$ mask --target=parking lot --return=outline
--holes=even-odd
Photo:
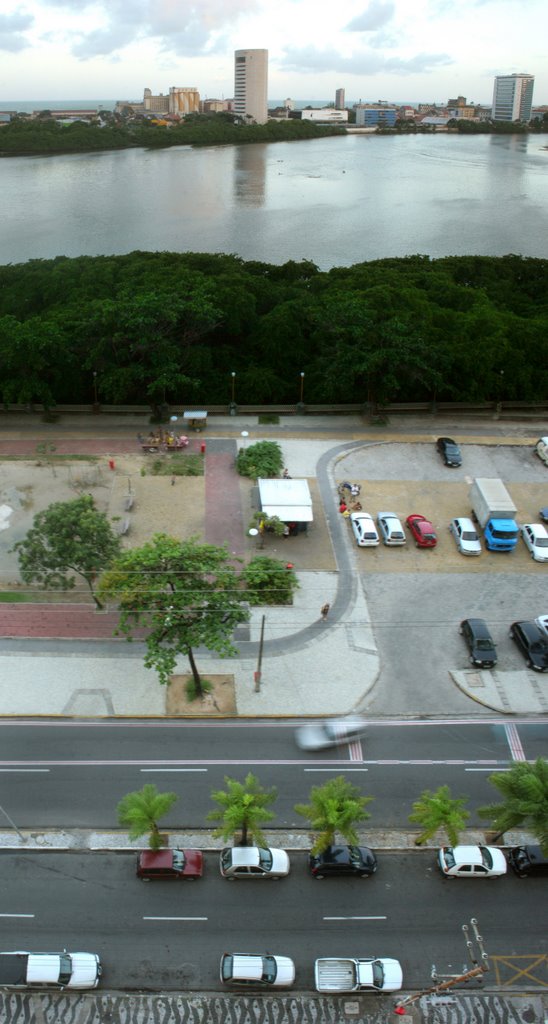
[[[512,620],[533,618],[548,611],[548,564],[534,562],[521,538],[514,553],[483,552],[479,558],[461,556],[447,527],[452,517],[470,514],[469,488],[474,476],[502,477],[517,507],[518,523],[538,521],[538,509],[548,503],[548,470],[528,447],[462,445],[463,465],[458,469],[445,468],[432,443],[408,444],[389,443],[357,448],[337,463],[336,482],[346,479],[360,482],[362,508],[375,516],[379,510],[392,510],[403,520],[414,511],[430,517],[438,533],[438,546],[432,550],[418,550],[409,536],[406,548],[357,548],[348,522],[347,537],[366,600],[380,657],[380,675],[366,707],[373,713],[428,714],[470,714],[470,700],[456,688],[452,674],[470,671],[468,651],[457,629],[463,617],[486,618],[497,644],[498,664],[494,672],[497,679],[508,673],[516,685],[532,676],[535,685],[548,692],[548,678],[529,671],[507,632]]]

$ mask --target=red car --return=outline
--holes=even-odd
[[[138,877],[145,881],[149,881],[157,879],[189,879],[193,880],[201,877],[203,873],[203,856],[201,851],[197,850],[161,849],[157,851],[146,850],[138,854],[136,872]]]
[[[437,535],[432,523],[422,515],[418,514],[410,514],[406,520],[406,524],[410,531],[415,541],[417,547],[424,548],[432,548],[436,546],[437,542]]]

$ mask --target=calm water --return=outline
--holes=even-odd
[[[177,148],[158,152],[137,151],[44,158],[5,158],[0,160],[1,215],[0,263],[20,262],[32,258],[122,253],[138,250],[225,252],[270,263],[309,259],[323,269],[389,256],[466,254],[548,256],[548,136],[428,137],[343,137],[295,143],[200,149]]]

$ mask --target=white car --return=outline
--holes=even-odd
[[[548,615],[543,615],[538,617],[534,620],[539,629],[543,632],[548,636]]]
[[[548,437],[542,437],[536,442],[535,449],[536,453],[543,462],[548,465]]]
[[[220,978],[222,983],[236,986],[269,987],[289,987],[293,984],[295,977],[295,967],[293,961],[288,957],[269,954],[261,955],[229,953],[224,953],[221,959],[220,968]]]
[[[388,546],[397,546],[406,544],[406,537],[401,523],[398,517],[392,512],[379,512],[377,516],[377,520],[384,544]]]
[[[457,517],[452,520],[449,526],[449,529],[455,540],[458,549],[462,555],[471,556],[477,556],[481,554],[482,549],[478,534],[471,519],[464,517]]]
[[[31,988],[35,987],[46,988],[82,990],[97,988],[102,971],[101,961],[97,954],[85,952],[29,952],[17,951],[0,953],[0,985],[10,988]]]
[[[295,733],[296,742],[300,749],[307,751],[313,751],[326,749],[348,743],[360,738],[364,735],[367,727],[366,721],[360,718],[354,719],[342,718],[327,720],[322,722],[306,724],[298,727]]]
[[[350,516],[350,520],[354,535],[358,546],[375,546],[379,545],[379,536],[373,518],[367,512],[353,512]]]
[[[222,876],[230,880],[244,878],[264,878],[277,879],[288,875],[290,870],[290,863],[288,855],[284,850],[272,848],[246,847],[237,846],[224,848],[221,852],[220,859],[220,871]]]
[[[503,852],[499,848],[483,846],[449,846],[440,848],[438,855],[438,864],[444,876],[448,878],[495,878],[504,875],[507,870],[507,863]]]
[[[531,554],[533,559],[540,562],[548,562],[548,532],[543,524],[524,524],[521,528],[522,537]]]

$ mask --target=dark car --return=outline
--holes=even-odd
[[[548,638],[535,622],[527,621],[513,622],[510,628],[510,636],[520,649],[526,660],[528,666],[536,671],[543,672],[548,671]]]
[[[138,855],[136,872],[138,877],[144,881],[149,881],[159,879],[170,879],[174,880],[183,879],[195,880],[201,877],[203,873],[203,857],[202,852],[198,850],[163,849],[155,851],[149,850],[143,851]]]
[[[484,619],[471,618],[461,621],[459,632],[464,638],[470,652],[470,660],[473,665],[483,668],[493,668],[497,662],[497,656],[493,639]]]
[[[329,846],[322,852],[318,854],[309,853],[309,868],[313,876],[318,879],[333,876],[350,876],[367,877],[375,873],[377,869],[377,860],[374,853],[367,847],[351,846]]]
[[[531,845],[512,848],[508,854],[508,861],[513,870],[518,877],[537,876],[544,876],[548,877],[548,858],[544,855],[540,846]]]
[[[446,465],[450,467],[460,467],[462,463],[462,457],[459,445],[452,439],[448,437],[439,437],[436,442],[436,447],[438,451],[442,456]]]

